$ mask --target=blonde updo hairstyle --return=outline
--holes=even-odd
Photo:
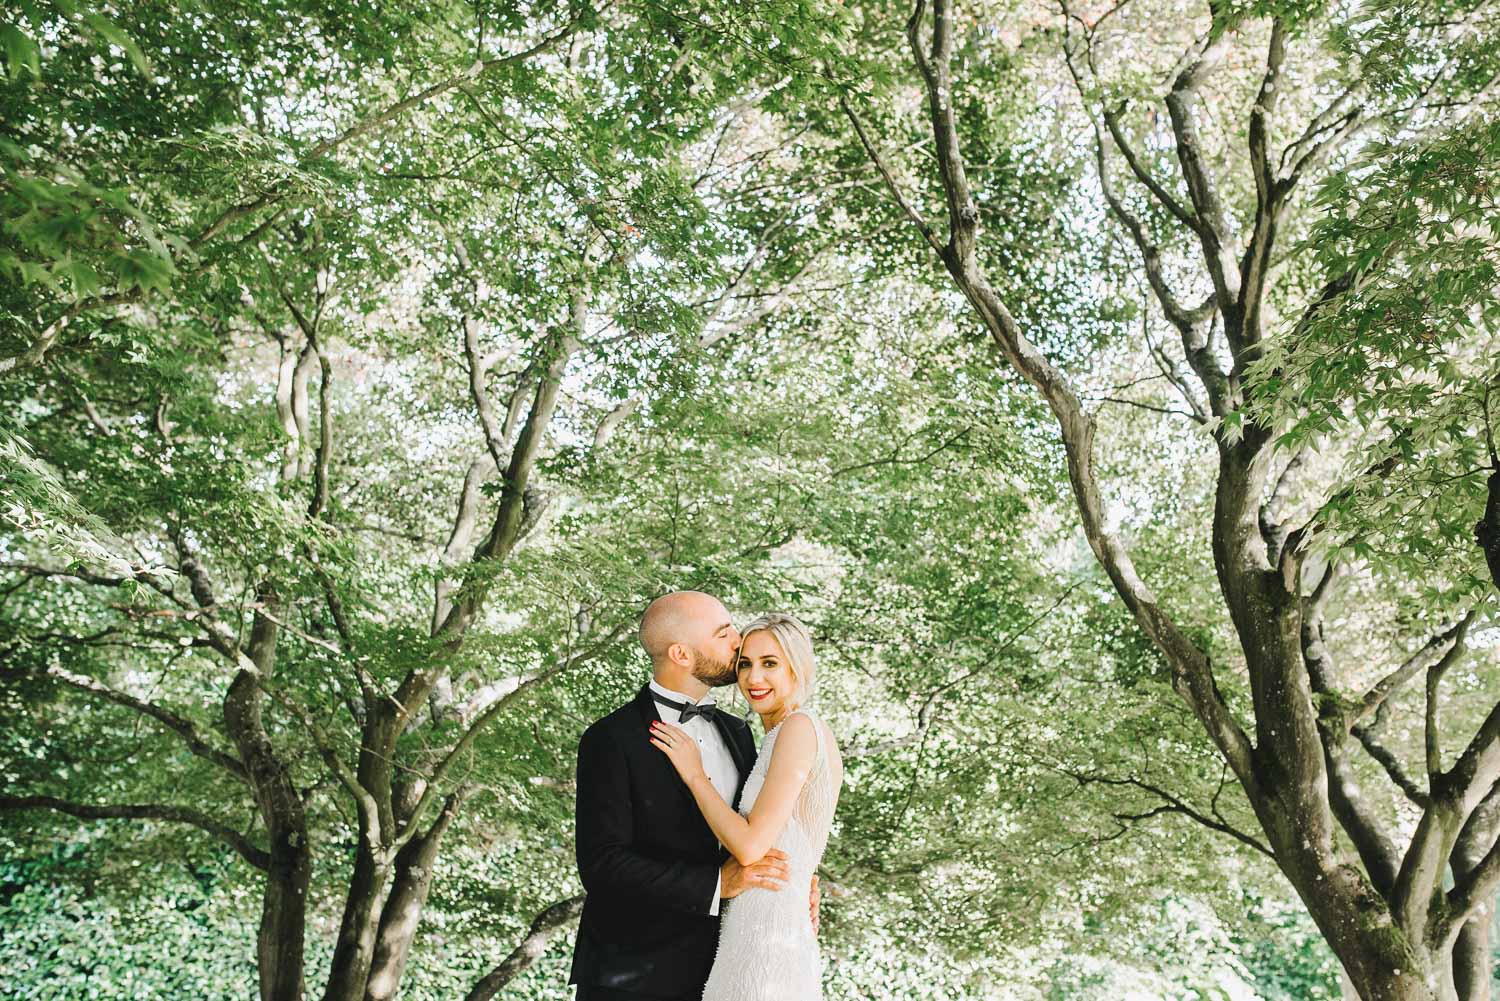
[[[776,639],[784,654],[786,662],[797,684],[797,697],[799,706],[810,701],[815,693],[815,661],[811,634],[807,627],[791,614],[777,612],[762,615],[741,628],[741,646],[751,634],[760,631],[767,631]]]

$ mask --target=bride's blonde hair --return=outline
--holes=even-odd
[[[811,700],[815,692],[815,662],[811,634],[807,627],[791,614],[778,612],[762,615],[741,628],[741,646],[750,635],[758,631],[767,631],[776,639],[782,650],[792,674],[798,685],[799,705]]]

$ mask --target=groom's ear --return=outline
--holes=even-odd
[[[686,665],[690,663],[690,657],[687,649],[685,645],[681,643],[672,643],[667,648],[666,652],[668,659],[675,663]]]

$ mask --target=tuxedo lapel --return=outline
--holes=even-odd
[[[734,727],[734,717],[722,710],[717,710],[713,716],[713,720],[729,750],[738,771],[738,775],[731,807],[738,811],[742,791],[754,762],[754,745],[748,726]]]
[[[714,723],[729,750],[739,773],[740,780],[743,781],[753,763],[747,759],[745,752],[731,723],[732,718],[722,710],[716,710],[712,717]]]
[[[652,744],[648,749],[650,756],[657,761],[656,774],[658,782],[668,784],[677,790],[686,806],[695,815],[701,818],[701,814],[691,792],[678,774],[667,755]],[[641,715],[643,728],[649,738],[651,723],[661,721],[651,689],[648,684],[641,689],[635,701],[637,708]]]

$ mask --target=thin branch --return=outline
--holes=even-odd
[[[906,457],[901,454],[905,444],[921,432],[914,432],[889,456],[838,468],[832,471],[827,478],[832,479],[869,468],[888,465],[921,465],[960,442],[973,430],[972,426],[966,426],[924,454],[912,457]]]
[[[464,353],[468,365],[469,387],[488,449],[497,471],[503,472],[507,463],[506,450],[510,423],[508,419],[504,433],[497,422],[487,389],[488,368],[481,356],[479,341],[479,324],[474,312],[487,294],[486,284],[476,272],[461,238],[449,234],[448,241],[453,253],[471,285],[472,302],[462,310],[461,325],[463,333]]]
[[[594,433],[592,447],[595,452],[603,449],[617,428],[639,408],[641,401],[640,396],[634,396],[622,402],[610,411],[600,422],[597,426]]]
[[[1219,58],[1230,37],[1230,32],[1212,30],[1187,49],[1165,100],[1174,136],[1179,165],[1199,224],[1196,229],[1206,265],[1217,296],[1220,311],[1228,315],[1237,312],[1240,288],[1238,266],[1227,244],[1230,231],[1225,211],[1203,155],[1205,148],[1197,128],[1198,89],[1209,69]],[[1231,349],[1237,353],[1239,346],[1231,339]]]
[[[1102,109],[1101,117],[1116,147],[1137,179],[1157,200],[1159,204],[1191,231],[1196,232],[1200,224],[1193,212],[1163,186],[1145,165],[1126,136],[1121,122],[1126,106],[1123,101],[1116,106]],[[1061,7],[1064,17],[1064,52],[1066,61],[1087,114],[1094,118],[1086,88],[1073,62],[1072,23],[1077,22],[1084,32],[1084,46],[1091,77],[1097,82],[1098,72],[1094,56],[1093,38],[1101,23],[1125,4],[1111,9],[1091,24],[1073,12],[1067,0],[1063,0]],[[1102,140],[1098,133],[1098,124],[1095,120],[1096,139]]]
[[[250,864],[263,871],[269,871],[271,861],[269,853],[232,828],[198,811],[183,807],[161,804],[95,805],[74,803],[46,795],[13,796],[0,796],[0,809],[18,810],[35,809],[49,809],[85,819],[154,819],[187,824],[199,828],[232,847]]]
[[[1284,172],[1288,161],[1297,163],[1317,141],[1319,137],[1344,120],[1350,109],[1363,93],[1367,85],[1365,78],[1359,78],[1348,85],[1344,91],[1319,113],[1309,120],[1302,134],[1297,140],[1285,147],[1281,153],[1279,167]]]
[[[1111,179],[1106,138],[1088,101],[1082,77],[1074,62],[1072,42],[1065,38],[1065,60],[1081,100],[1093,126],[1096,172],[1109,211],[1124,227],[1139,251],[1148,283],[1168,322],[1179,331],[1186,359],[1207,392],[1213,414],[1223,415],[1231,408],[1226,377],[1202,328],[1205,321],[1213,315],[1215,300],[1212,296],[1202,305],[1193,308],[1185,307],[1168,284],[1163,271],[1160,247],[1150,236],[1140,218],[1128,208],[1115,189]],[[1123,132],[1113,120],[1114,114],[1106,110],[1104,118],[1111,137],[1129,162],[1135,155],[1121,144],[1124,140]],[[1177,211],[1195,234],[1201,223],[1178,205]],[[1065,31],[1071,33],[1072,14],[1065,22]],[[1163,191],[1161,195],[1174,205],[1176,201]],[[1092,65],[1092,51],[1089,47],[1089,58]]]
[[[1387,707],[1383,704],[1369,725],[1356,725],[1351,731],[1373,760],[1379,764],[1391,780],[1412,804],[1425,809],[1430,802],[1427,790],[1406,772],[1398,757],[1380,741],[1377,731],[1387,712]]]
[[[941,254],[944,247],[929,224],[906,199],[887,164],[870,139],[858,117],[842,92],[839,97],[840,106],[851,123],[866,153],[880,174],[887,188],[898,205],[932,249]]]
[[[1262,339],[1261,310],[1277,226],[1288,188],[1279,182],[1270,163],[1270,137],[1276,106],[1285,87],[1280,77],[1286,51],[1286,30],[1284,20],[1277,16],[1273,19],[1262,83],[1250,116],[1248,135],[1250,158],[1256,189],[1256,206],[1249,239],[1241,262],[1237,333],[1234,345],[1234,371],[1239,374],[1258,351]]]
[[[1120,122],[1121,109],[1104,110],[1102,117],[1115,145],[1137,179],[1155,195],[1159,203],[1190,230],[1197,233],[1200,223],[1195,214],[1163,187],[1145,167],[1128,141]]]
[[[1204,419],[1191,411],[1174,409],[1146,403],[1145,402],[1110,396],[1085,397],[1094,401],[1128,406],[1164,415],[1183,416],[1197,423],[1204,423]]]
[[[1221,820],[1207,815],[1197,810],[1170,792],[1155,785],[1132,777],[1118,778],[1092,773],[1078,772],[1067,769],[1059,769],[1083,786],[1090,784],[1097,784],[1119,787],[1133,787],[1152,794],[1163,800],[1165,805],[1140,814],[1114,814],[1118,820],[1139,820],[1169,812],[1181,814],[1209,829],[1231,836],[1241,843],[1275,861],[1275,854],[1258,839]]]
[[[249,775],[243,763],[235,756],[212,746],[203,736],[192,721],[162,706],[113,689],[93,678],[78,674],[57,666],[47,668],[47,674],[72,687],[133,710],[155,720],[178,735],[193,754],[219,766],[243,782],[249,782]]]
[[[1262,536],[1267,545],[1269,561],[1274,565],[1279,563],[1281,547],[1286,537],[1285,512],[1292,483],[1305,463],[1310,448],[1304,446],[1296,451],[1280,472],[1271,493],[1259,510],[1258,520]]]
[[[1462,645],[1464,636],[1475,616],[1478,609],[1470,609],[1461,619],[1432,636],[1397,668],[1383,677],[1361,697],[1357,709],[1349,716],[1349,725],[1351,729],[1375,712],[1393,693],[1404,685],[1424,667],[1438,651],[1452,643],[1446,654],[1450,656]]]

